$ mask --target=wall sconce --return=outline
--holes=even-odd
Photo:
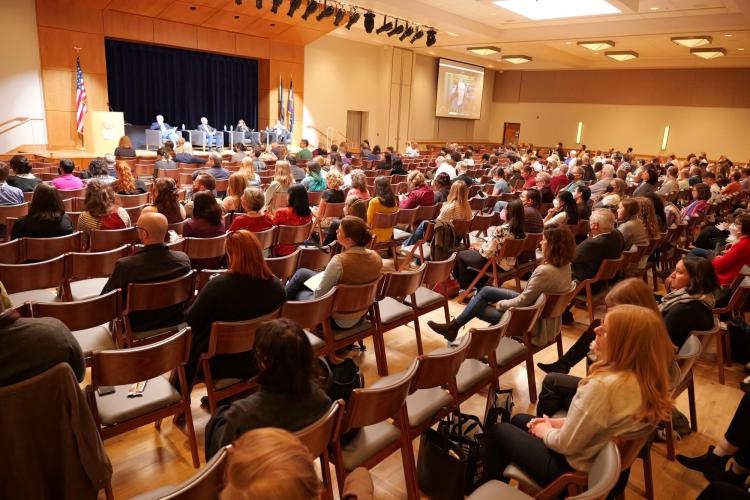
[[[582,140],[582,138],[583,122],[578,122],[576,141],[577,144],[581,144]]]
[[[664,151],[667,149],[668,139],[669,138],[670,126],[668,125],[666,126],[665,127],[663,137],[661,145],[661,150]]]

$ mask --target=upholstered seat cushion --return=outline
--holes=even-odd
[[[497,367],[503,367],[525,352],[526,348],[523,343],[517,341],[511,338],[503,336],[500,341],[496,350]]]
[[[534,490],[539,491],[543,489],[542,487],[513,463],[511,463],[503,470],[503,476],[507,478],[515,479],[519,482],[529,486]]]
[[[87,356],[94,351],[101,350],[116,349],[116,345],[107,324],[103,324],[95,327],[71,332],[78,342],[84,354]]]
[[[108,426],[124,422],[176,403],[180,401],[180,394],[170,383],[164,375],[149,380],[141,397],[127,398],[131,385],[124,385],[116,386],[114,393],[101,396],[95,390],[95,396],[99,415],[102,424]]]
[[[372,323],[368,320],[362,320],[356,325],[350,328],[342,329],[333,327],[333,337],[335,341],[342,340],[356,335],[372,328]]]
[[[429,244],[425,243],[422,246],[423,254],[426,260],[430,258],[430,248]],[[414,247],[414,245],[410,245],[408,246],[402,246],[401,249],[402,249],[401,254],[405,255],[409,253]],[[418,249],[415,249],[414,254],[415,257],[417,258],[421,257]]]
[[[475,490],[472,494],[467,497],[467,500],[529,500],[534,498],[520,491],[520,490],[498,480],[493,480],[484,484]]]
[[[379,423],[364,427],[359,430],[353,439],[342,448],[343,464],[345,470],[350,471],[361,465],[376,454],[381,450],[387,447],[399,439],[400,431],[395,426],[388,422],[384,421]]]
[[[433,387],[435,388],[421,389],[408,396],[406,401],[408,418],[410,427],[417,427],[433,417],[441,408],[451,405],[452,399],[449,393],[441,387]]]
[[[166,485],[134,497],[131,497],[130,500],[159,500],[167,496],[171,493],[176,489],[176,485]]]
[[[188,326],[187,323],[180,323],[180,324],[171,326],[163,327],[151,330],[139,331],[132,331],[131,333],[132,337],[138,340],[143,340],[152,337],[170,332],[175,332],[179,330]]]
[[[99,296],[109,278],[92,278],[88,279],[70,282],[71,295],[73,301],[83,300]]]
[[[473,388],[482,380],[487,380],[492,374],[492,369],[486,364],[476,359],[467,359],[462,362],[456,377],[458,394],[464,394]]]
[[[214,380],[214,385],[216,390],[220,390],[224,389],[233,385],[244,381],[243,379],[237,378],[222,378]]]
[[[444,296],[436,292],[425,287],[420,287],[416,290],[415,295],[417,304],[416,305],[419,310],[435,304],[439,304],[442,305],[445,300]],[[412,305],[410,296],[405,298],[404,302],[408,305]]]
[[[57,290],[53,288],[49,288],[47,289],[40,289],[30,290],[9,294],[9,298],[13,306],[19,306],[27,302],[59,302],[60,300],[57,294]]]
[[[386,297],[378,302],[378,306],[380,314],[380,319],[383,324],[387,324],[413,316],[413,311],[411,307],[404,304],[391,297]]]
[[[312,348],[313,352],[316,352],[321,349],[325,347],[325,341],[321,338],[309,331],[309,330],[305,329],[305,333],[309,341]]]
[[[410,237],[411,237],[412,234],[408,232],[402,230],[398,228],[394,228],[393,231],[393,239],[396,240],[405,240]]]

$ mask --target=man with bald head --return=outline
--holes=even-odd
[[[118,288],[122,290],[124,305],[127,298],[127,290],[129,283],[150,283],[166,281],[185,275],[191,268],[189,257],[183,252],[170,250],[164,243],[166,237],[168,225],[166,217],[160,213],[149,212],[141,214],[136,225],[140,240],[144,246],[133,255],[121,258],[117,261],[113,272],[102,291],[102,295]],[[129,318],[134,331],[145,331],[175,325],[183,321],[183,305],[177,305],[163,309],[131,313]]]

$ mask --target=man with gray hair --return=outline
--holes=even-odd
[[[613,165],[609,164],[603,164],[601,171],[600,180],[590,186],[591,194],[592,198],[597,198],[601,196],[606,190],[614,176],[615,171]]]

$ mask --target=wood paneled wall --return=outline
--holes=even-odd
[[[75,129],[75,47],[81,47],[80,58],[87,90],[89,110],[107,111],[108,97],[104,41],[106,37],[259,59],[259,128],[263,128],[277,118],[278,87],[279,77],[283,77],[285,105],[290,77],[294,82],[296,119],[295,130],[295,143],[301,138],[304,94],[304,44],[322,35],[321,30],[310,30],[300,27],[285,37],[267,38],[189,24],[203,20],[180,17],[180,22],[154,18],[170,3],[163,0],[126,0],[128,9],[142,13],[138,15],[112,10],[116,0],[36,0],[38,29],[48,134],[48,145],[53,148],[75,148],[81,146],[81,140]],[[201,9],[197,9],[189,15],[198,16],[203,15]],[[213,24],[221,25],[221,18]],[[260,28],[254,32],[265,34]]]

